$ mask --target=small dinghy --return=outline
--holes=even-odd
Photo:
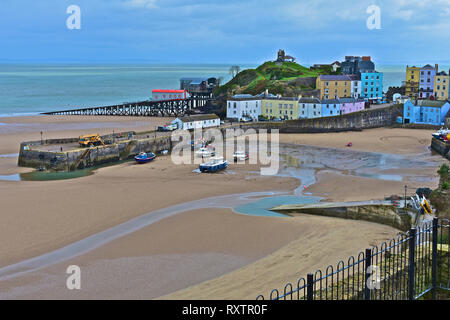
[[[249,159],[249,154],[244,151],[237,151],[233,154],[234,162],[242,161],[245,161]]]
[[[202,147],[197,151],[195,152],[195,156],[203,158],[216,156],[215,155],[215,149],[216,148],[208,146],[210,147]]]
[[[149,153],[141,152],[140,154],[134,157],[135,161],[139,164],[142,164],[147,163],[155,159],[156,155],[153,153]]]
[[[216,158],[211,158],[209,162],[201,164],[200,164],[199,168],[200,172],[204,172],[211,173],[226,169],[228,165],[228,161],[224,160],[223,161],[223,157],[214,157]]]

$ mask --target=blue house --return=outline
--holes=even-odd
[[[405,123],[416,123],[420,124],[441,125],[445,125],[445,118],[450,110],[450,103],[447,101],[425,100],[419,100],[414,103],[409,99],[404,105],[404,119]]]
[[[322,117],[327,117],[340,115],[341,114],[340,109],[341,109],[341,105],[340,101],[336,99],[331,99],[333,100],[321,100],[322,110]]]
[[[382,101],[383,97],[383,73],[374,71],[375,72],[366,72],[361,73],[361,97],[367,101]]]

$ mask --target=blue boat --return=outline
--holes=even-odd
[[[135,161],[139,164],[142,164],[150,162],[155,159],[156,155],[153,153],[149,153],[141,152],[140,154],[134,157]]]
[[[224,158],[221,157],[218,157],[210,159],[212,160],[206,163],[200,164],[199,169],[202,172],[213,173],[222,170],[226,169],[228,165],[228,161],[222,159]]]

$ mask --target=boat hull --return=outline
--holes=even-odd
[[[211,165],[207,165],[201,164],[199,168],[201,172],[212,173],[217,172],[223,170],[227,168],[228,164],[227,162],[223,162],[223,163]]]
[[[143,164],[148,163],[154,160],[156,156],[154,155],[147,157],[146,158],[137,156],[135,157],[134,158],[137,164]]]

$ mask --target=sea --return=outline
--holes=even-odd
[[[78,108],[118,104],[126,102],[142,101],[150,98],[153,89],[179,89],[179,79],[183,77],[221,77],[224,84],[232,78],[229,71],[231,65],[225,64],[161,64],[133,65],[129,64],[101,65],[67,65],[45,64],[0,64],[0,117],[31,115],[36,115],[42,112]],[[378,71],[384,72],[384,92],[390,86],[400,86],[405,76],[405,66],[377,66]],[[240,65],[241,69],[254,68],[259,64]]]

